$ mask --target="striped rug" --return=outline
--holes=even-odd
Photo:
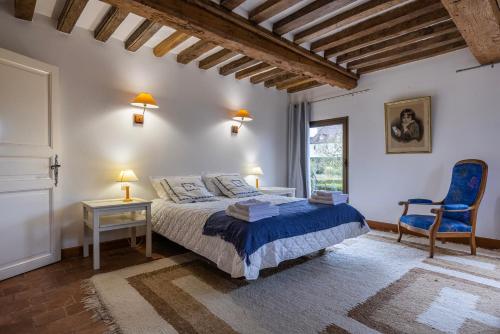
[[[427,239],[405,236],[402,243],[396,243],[396,234],[372,232],[365,236],[348,240],[332,248],[325,254],[305,257],[286,263],[278,268],[264,271],[258,280],[252,281],[231,278],[200,257],[190,253],[94,276],[86,285],[89,294],[85,301],[88,307],[96,310],[96,314],[109,322],[112,330],[118,333],[373,333],[500,333],[500,252],[478,250],[478,256],[469,256],[467,246],[451,244],[439,245],[435,259],[428,259]]]

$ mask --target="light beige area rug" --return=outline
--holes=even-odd
[[[469,256],[467,246],[451,244],[440,245],[435,259],[427,259],[427,239],[405,236],[402,243],[396,243],[396,234],[373,232],[365,236],[349,240],[330,249],[326,254],[309,256],[287,263],[279,268],[264,271],[258,280],[252,281],[233,279],[196,255],[186,254],[95,276],[87,284],[89,295],[85,302],[110,324],[112,330],[119,333],[322,333],[500,333],[500,252],[479,250],[478,256]]]

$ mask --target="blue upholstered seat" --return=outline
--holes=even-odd
[[[412,214],[410,215],[406,215],[401,217],[400,221],[404,224],[417,228],[428,230],[435,220],[435,216],[431,215],[424,215]],[[471,232],[471,225],[462,222],[458,220],[455,220],[443,217],[439,228],[438,232]]]

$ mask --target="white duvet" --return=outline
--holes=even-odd
[[[152,206],[152,223],[154,231],[215,263],[220,269],[228,273],[233,277],[244,277],[248,279],[257,279],[261,269],[277,266],[280,262],[300,257],[339,243],[346,239],[361,235],[370,231],[366,224],[361,228],[359,222],[352,222],[328,229],[293,237],[276,240],[260,247],[257,251],[250,255],[250,266],[241,258],[232,244],[217,236],[207,236],[202,234],[204,223],[214,213],[226,209],[228,205],[232,204],[243,199],[233,199],[226,197],[217,197],[218,201],[178,204],[171,201],[162,199],[154,199]],[[262,195],[253,198],[268,201],[274,204],[279,204],[296,201],[302,199],[271,195]]]

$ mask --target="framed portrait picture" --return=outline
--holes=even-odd
[[[431,97],[421,97],[412,99],[385,103],[385,118],[386,140],[386,153],[431,153],[432,149],[431,132]]]

